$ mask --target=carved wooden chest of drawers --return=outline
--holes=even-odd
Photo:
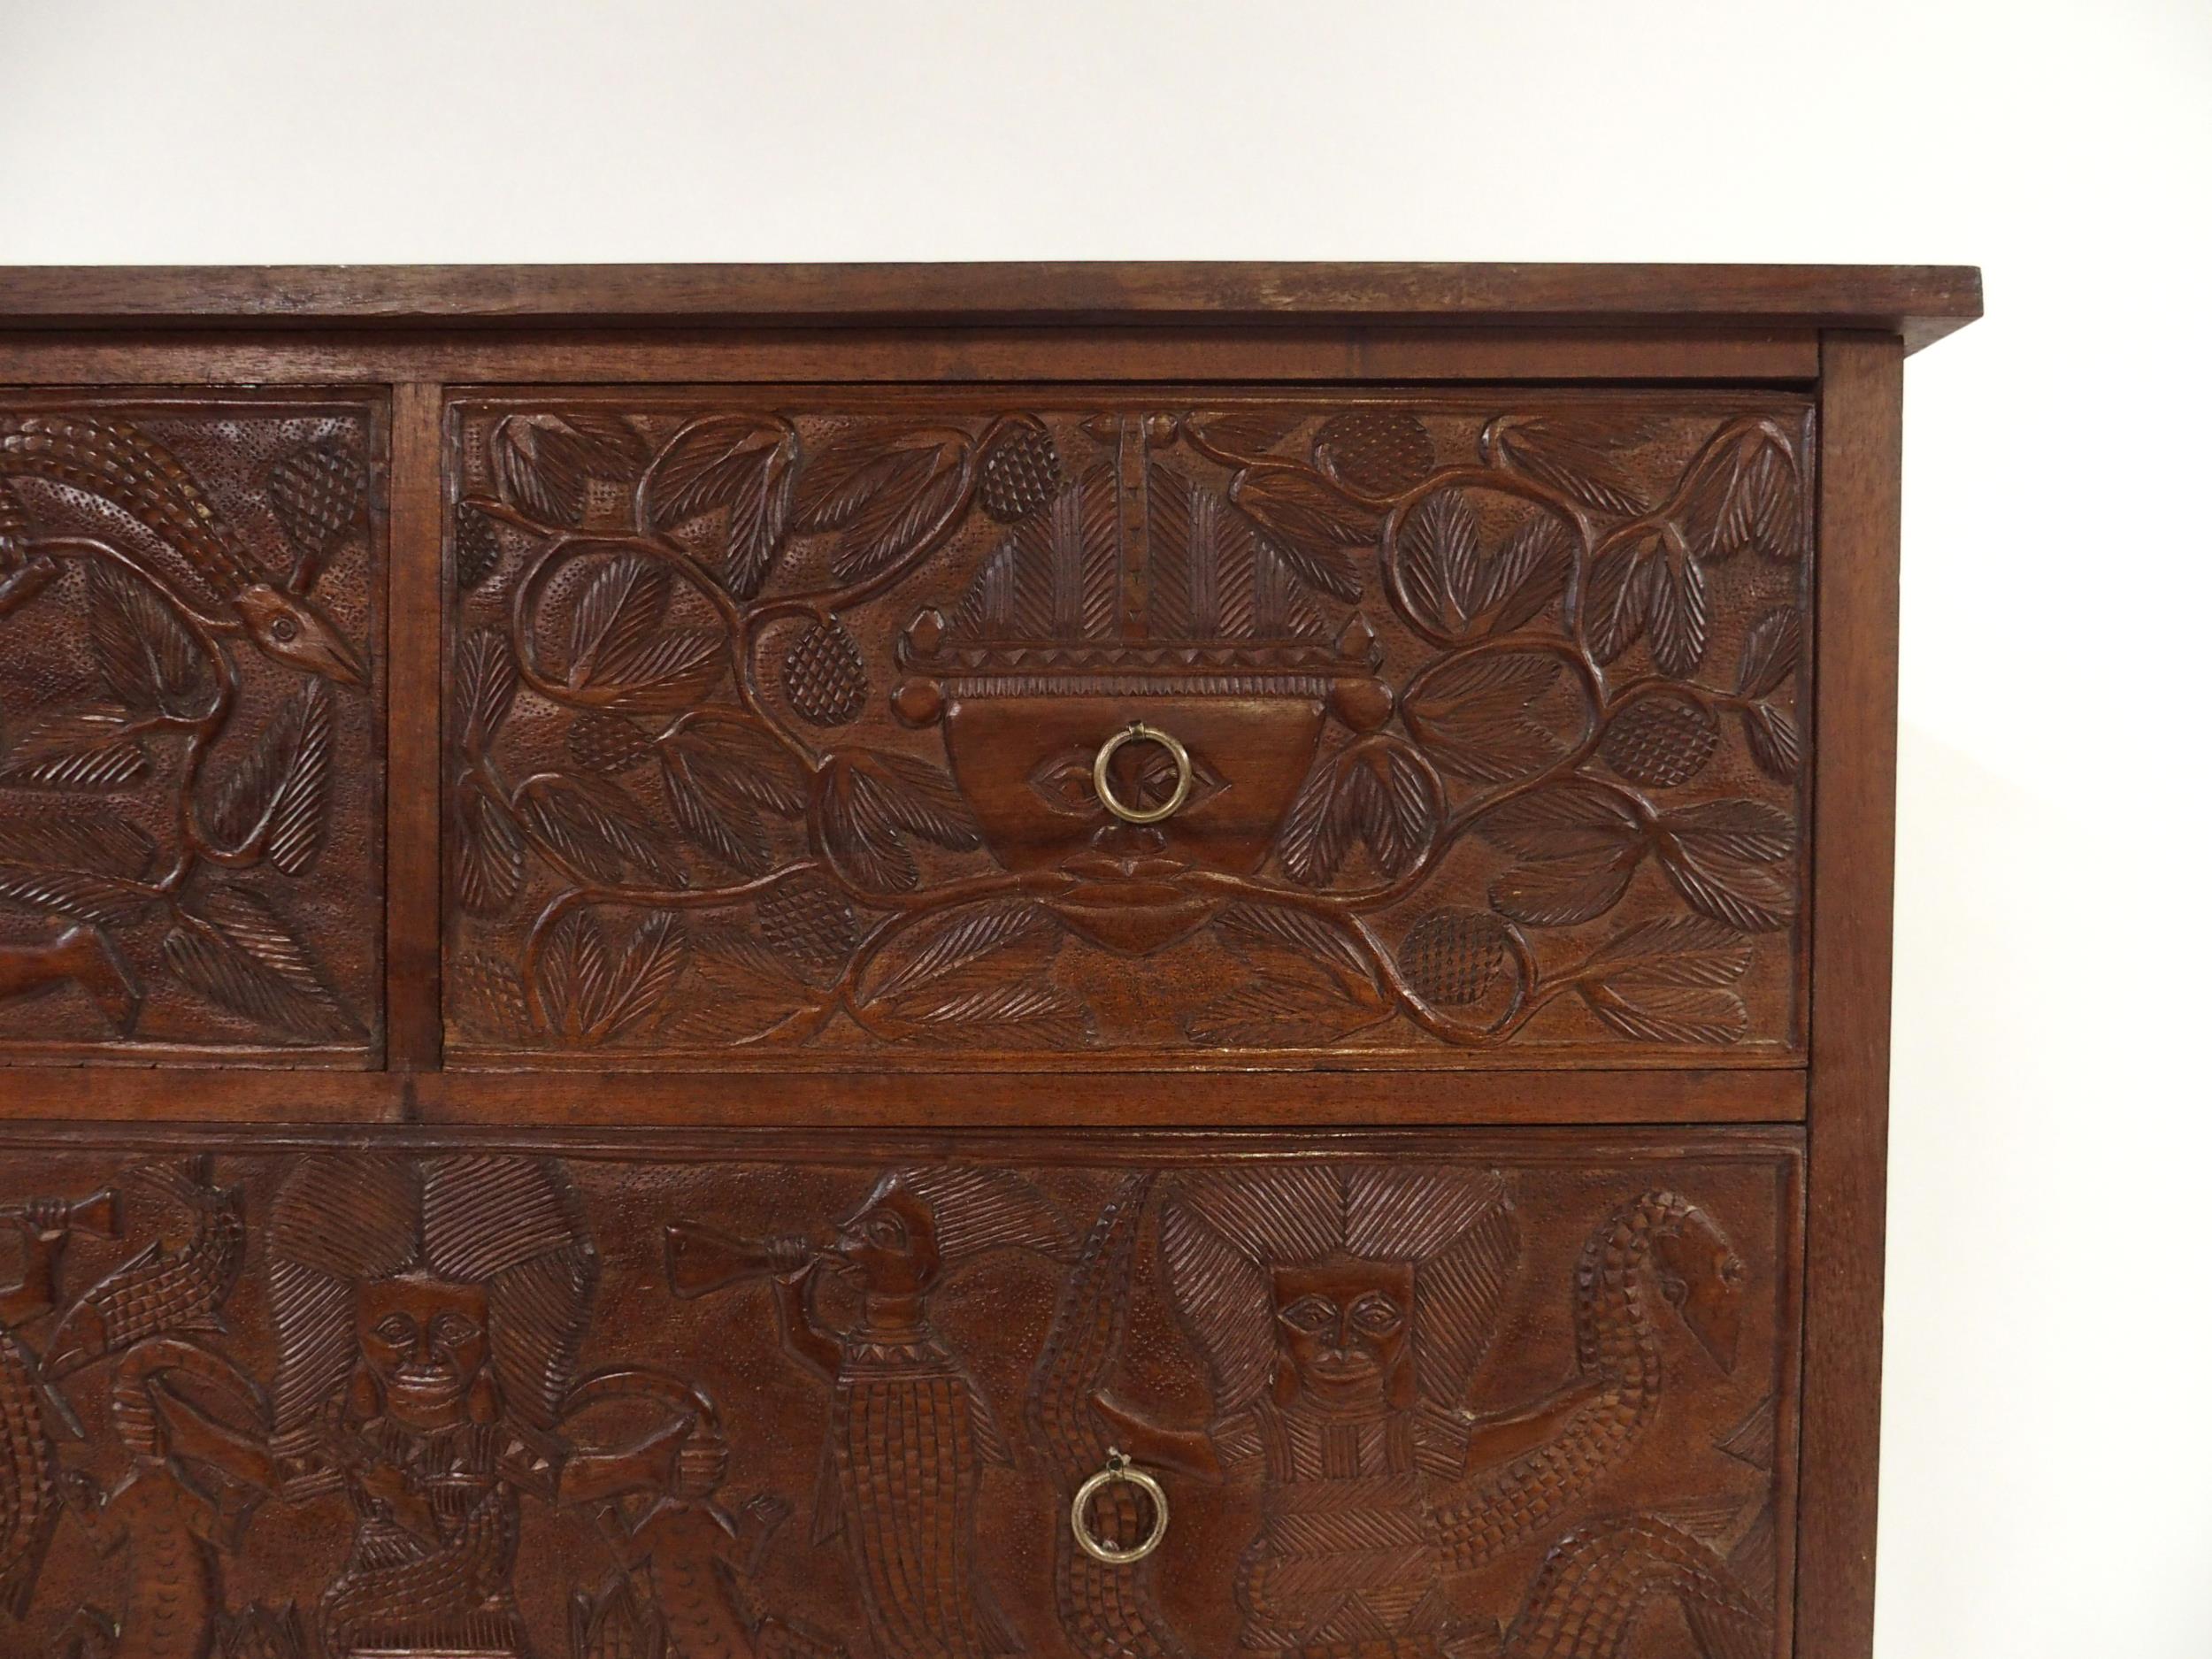
[[[0,273],[0,1650],[71,1659],[1740,1659],[1865,1655],[1870,1635],[1886,1092],[1900,388],[1904,354],[1979,313],[1972,271],[1815,268],[1071,266]]]

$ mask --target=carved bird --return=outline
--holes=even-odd
[[[213,595],[234,617],[235,626],[268,657],[289,666],[355,687],[367,683],[364,661],[340,630],[306,595],[317,572],[314,560],[305,559],[281,582],[237,548],[211,503],[179,459],[134,427],[118,419],[60,413],[0,413],[0,480],[12,477],[42,480],[99,497],[140,522],[188,567],[196,587]]]
[[[45,1363],[46,1377],[58,1381],[91,1363],[155,1336],[185,1333],[221,1333],[223,1325],[217,1311],[237,1281],[246,1246],[239,1189],[209,1185],[207,1159],[198,1157],[180,1167],[150,1164],[135,1171],[141,1179],[177,1199],[195,1218],[191,1238],[178,1250],[157,1241],[84,1293],[64,1314],[51,1339]]]

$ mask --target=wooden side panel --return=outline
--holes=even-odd
[[[1892,335],[1832,335],[1824,346],[1820,462],[1821,574],[1817,597],[1818,763],[1816,781],[1813,1024],[1809,1102],[1810,1152],[1803,1487],[1797,1596],[1805,1659],[1862,1659],[1871,1651],[1879,1427],[1895,787],[1902,343]]]
[[[1794,1135],[1716,1133],[1661,1143],[1537,1132],[1450,1140],[725,1137],[710,1148],[376,1138],[284,1148],[202,1137],[202,1156],[83,1138],[0,1148],[0,1225],[21,1234],[19,1283],[0,1301],[0,1469],[8,1471],[0,1570],[26,1652],[93,1651],[425,1659],[744,1654],[1114,1658],[1253,1653],[1548,1659],[1779,1655],[1792,1498],[1798,1158]],[[1149,1560],[1103,1564],[1077,1547],[1070,1498],[1118,1446],[1164,1489],[1169,1525]],[[1084,1511],[1094,1537],[1126,1547],[1155,1520],[1135,1487],[1117,1484]]]
[[[273,394],[200,389],[172,393],[0,392],[0,1060],[213,1058],[357,1066],[370,1062],[381,1038],[382,815],[380,662],[387,411],[382,399],[358,392]]]
[[[1785,394],[1025,392],[964,395],[822,388],[464,395],[450,421],[448,1045],[458,1063],[876,1069],[1016,1066],[1046,1054],[1098,1069],[1138,1065],[1789,1064],[1801,1051],[1801,861],[1804,607],[1811,565],[1809,403]],[[1111,741],[1141,722],[1173,741]]]

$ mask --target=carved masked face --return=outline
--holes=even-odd
[[[452,1426],[465,1417],[472,1392],[489,1359],[488,1288],[420,1274],[409,1274],[363,1284],[358,1305],[357,1329],[363,1362],[378,1384],[388,1416],[409,1428],[426,1431]]]
[[[1409,1403],[1414,1271],[1410,1264],[1371,1262],[1340,1256],[1319,1263],[1275,1269],[1272,1277],[1279,1365],[1278,1398],[1286,1404],[1294,1398],[1331,1411],[1380,1410]]]
[[[837,1250],[841,1258],[861,1274],[870,1293],[891,1295],[920,1294],[935,1278],[940,1262],[933,1214],[927,1203],[893,1176],[879,1181],[865,1203],[840,1229]]]

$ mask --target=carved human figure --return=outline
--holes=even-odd
[[[1385,1652],[1398,1659],[1479,1652],[1478,1632],[1462,1624],[1438,1582],[1447,1563],[1430,1503],[1433,1485],[1463,1469],[1467,1429],[1457,1410],[1517,1256],[1518,1237],[1505,1179],[1495,1174],[1312,1164],[1187,1181],[1164,1205],[1159,1243],[1171,1294],[1185,1328],[1210,1361],[1217,1416],[1205,1431],[1172,1430],[1105,1394],[1096,1403],[1134,1457],[1202,1479],[1249,1482],[1263,1492],[1262,1527],[1241,1561],[1237,1588],[1244,1650],[1288,1655]]]
[[[816,1539],[843,1533],[877,1649],[887,1659],[985,1659],[1021,1651],[978,1573],[974,1535],[983,1466],[1012,1461],[987,1402],[929,1323],[928,1300],[950,1272],[987,1251],[1018,1247],[1063,1258],[1072,1244],[1065,1217],[1037,1188],[1007,1171],[932,1167],[886,1173],[828,1243],[749,1246],[693,1226],[672,1230],[671,1271],[675,1288],[695,1294],[717,1282],[705,1261],[718,1252],[729,1261],[728,1275],[774,1271],[775,1301],[786,1349],[831,1387],[832,1409],[824,1485],[817,1501]],[[847,1328],[830,1324],[817,1302],[825,1279],[849,1274],[858,1286],[859,1318]]]
[[[458,1653],[478,1659],[529,1659],[531,1648],[512,1587],[525,1497],[559,1506],[594,1505],[628,1493],[680,1490],[692,1464],[719,1466],[724,1453],[696,1418],[676,1420],[612,1448],[585,1448],[562,1434],[560,1417],[596,1273],[575,1194],[546,1160],[464,1154],[417,1159],[363,1154],[303,1159],[278,1194],[270,1227],[271,1300],[279,1347],[273,1449],[281,1491],[296,1502],[342,1488],[356,1516],[350,1558],[321,1598],[318,1622],[326,1659],[365,1659],[373,1654]]]

